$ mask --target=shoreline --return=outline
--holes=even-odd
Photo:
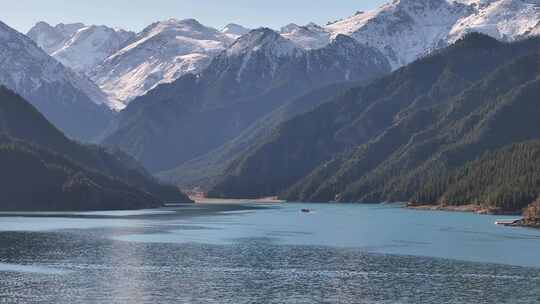
[[[433,205],[417,203],[407,203],[404,208],[415,210],[439,211],[454,212],[460,212],[473,213],[481,215],[490,215],[513,216],[522,216],[522,212],[516,211],[513,212],[509,211],[505,211],[498,209],[486,207],[474,204],[469,204],[457,206],[443,205]]]
[[[284,203],[287,201],[280,200],[276,197],[269,197],[254,199],[240,199],[208,198],[203,195],[199,194],[195,194],[193,195],[189,195],[189,198],[195,202],[195,204],[249,204],[253,203],[260,204],[277,204]]]
[[[470,213],[474,213],[478,215],[489,215],[512,216],[518,216],[522,218],[515,223],[507,224],[502,225],[508,227],[531,228],[536,229],[540,229],[540,223],[527,221],[523,216],[523,213],[517,211],[515,212],[503,211],[499,209],[489,208],[484,207],[474,204],[470,204],[458,206],[430,205],[415,203],[407,203],[403,208],[414,210],[425,211],[457,212]]]

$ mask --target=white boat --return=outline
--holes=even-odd
[[[494,223],[497,225],[510,226],[514,226],[519,224],[522,220],[523,219],[514,219],[512,220],[498,220]]]

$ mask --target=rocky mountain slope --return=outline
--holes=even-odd
[[[84,140],[90,140],[101,132],[109,123],[111,114],[108,108],[102,105],[105,101],[101,91],[91,81],[67,68],[53,58],[48,55],[29,38],[0,22],[0,83],[22,95],[38,108],[49,120],[71,137]]]
[[[234,40],[238,39],[239,37],[249,33],[250,29],[246,28],[241,25],[233,23],[231,23],[227,25],[222,29],[221,28],[221,32],[226,35],[230,38]]]
[[[82,23],[76,23],[66,24],[62,23],[58,24],[54,27],[49,24],[45,22],[38,22],[27,32],[27,36],[33,40],[44,50],[49,54],[51,54],[62,47],[66,41],[67,41],[79,30],[86,26]]]
[[[54,27],[44,22],[40,22],[30,29],[27,35],[49,54],[66,66],[78,72],[85,74],[92,70],[104,60],[115,52],[127,41],[134,37],[135,33],[123,30],[110,28],[106,26],[87,26],[81,23],[69,24],[59,24]]]
[[[510,41],[534,34],[535,29],[540,21],[540,4],[535,0],[460,0],[456,1],[444,0],[394,0],[378,8],[370,11],[360,11],[353,16],[332,22],[324,26],[313,24],[302,26],[291,24],[282,28],[282,34],[296,43],[306,48],[320,48],[328,44],[331,38],[339,34],[348,35],[362,43],[375,47],[388,57],[394,68],[398,68],[426,55],[435,50],[448,46],[466,34],[472,32],[480,32],[501,40]]]
[[[228,47],[235,39],[231,35],[203,25],[194,19],[182,20],[171,19],[166,21],[154,23],[135,36],[122,48],[104,60],[101,65],[90,73],[91,78],[108,94],[124,106],[136,97],[142,95],[162,83],[169,83],[188,73],[198,73],[208,66],[212,58]]]
[[[325,49],[305,50],[273,30],[263,28],[253,31],[237,40],[232,46],[215,58],[207,69],[197,76],[187,75],[170,84],[160,86],[134,101],[121,113],[118,130],[104,141],[108,145],[118,146],[136,157],[153,171],[170,169],[198,156],[205,154],[238,135],[254,122],[280,106],[312,90],[334,82],[372,79],[390,71],[390,64],[377,50],[363,45],[346,36],[338,36]]]

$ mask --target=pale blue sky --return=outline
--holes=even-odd
[[[80,0],[7,0],[0,11],[0,20],[20,31],[26,32],[32,25],[41,20],[54,24],[61,22],[83,22],[87,24],[103,24],[137,31],[154,21],[167,19],[172,17],[180,19],[189,18],[194,18],[207,25],[219,28],[230,22],[238,23],[250,27],[268,26],[274,28],[278,28],[291,22],[302,24],[313,22],[322,24],[326,22],[351,15],[358,10],[368,10],[376,7],[389,0],[229,0]]]

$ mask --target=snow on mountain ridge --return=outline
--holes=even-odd
[[[119,29],[115,29],[105,26],[97,26],[95,25],[87,26],[81,23],[65,24],[61,23],[53,27],[45,22],[39,22],[26,34],[50,55],[58,60],[65,65],[81,73],[87,73],[111,54],[118,50],[122,44],[134,36],[135,33]]]
[[[535,27],[540,20],[540,1],[499,0],[497,1],[486,2],[479,6],[478,11],[473,14],[462,19],[454,26],[449,34],[449,41],[452,43],[467,33],[473,31],[484,33],[501,40],[512,40],[518,37],[525,35]]]
[[[263,51],[273,56],[278,57],[290,56],[301,52],[300,48],[290,40],[271,29],[267,28],[261,28],[252,31],[241,37],[226,50],[226,55],[233,56],[244,55],[248,53]]]
[[[407,64],[441,46],[445,44],[448,34],[456,22],[465,15],[470,14],[471,8],[467,5],[455,2],[451,3],[446,0],[396,0],[373,11],[358,14],[350,18],[337,22],[326,27],[333,35],[342,34],[349,35],[361,42],[377,48],[389,58],[395,68]]]
[[[70,80],[74,86],[82,88],[86,95],[97,104],[105,103],[109,107],[114,109],[118,108],[118,104],[116,100],[110,98],[93,82],[89,79],[86,75],[106,58],[120,47],[134,35],[134,33],[119,29],[115,29],[104,26],[87,26],[81,23],[66,24],[60,23],[53,27],[45,22],[38,22],[27,34],[35,43],[51,56],[67,67],[75,71],[68,70],[66,73],[70,74]]]
[[[539,0],[394,0],[376,9],[357,13],[353,16],[324,26],[313,24],[302,26],[293,23],[283,27],[279,33],[268,29],[270,43],[262,42],[260,29],[254,34],[242,26],[232,23],[219,30],[205,26],[194,19],[179,20],[173,19],[153,23],[108,56],[87,74],[106,92],[116,109],[121,109],[134,98],[147,92],[159,84],[171,82],[188,73],[199,73],[206,68],[215,57],[223,52],[230,56],[235,56],[247,50],[256,51],[263,49],[276,58],[307,50],[314,50],[324,48],[340,35],[350,36],[362,44],[376,48],[387,57],[395,69],[452,43],[467,33],[473,31],[481,32],[502,40],[511,40],[540,33]],[[85,55],[78,59],[68,56],[76,44],[63,42],[65,47],[53,55],[61,61],[78,69],[86,69],[96,63],[106,52],[95,49],[87,53],[81,51],[75,53]],[[53,28],[38,24],[44,34],[34,39],[44,48],[74,31],[82,34],[87,31],[82,24],[60,25]],[[52,28],[56,32],[48,35]]]
[[[88,26],[80,29],[60,48],[52,53],[51,55],[67,66],[81,73],[87,73],[99,64],[122,46],[122,44],[134,36],[132,32],[117,30],[104,26]]]
[[[251,30],[247,28],[246,28],[241,25],[233,23],[229,23],[220,31],[231,38],[235,40],[241,36],[245,35],[246,34]]]
[[[108,115],[106,110],[95,104],[101,104],[105,102],[105,97],[97,86],[87,78],[66,67],[49,55],[27,36],[20,33],[0,21],[0,84],[18,93],[32,103],[58,127],[69,134],[84,137],[90,136],[93,130],[101,125],[85,126],[84,119],[93,117],[103,119]],[[78,123],[79,118],[82,125],[73,125],[74,121]],[[97,124],[103,122],[99,120],[91,122]],[[83,117],[78,115],[87,115]]]
[[[134,98],[143,94],[160,84],[171,82],[188,73],[197,73],[206,68],[214,57],[233,43],[234,39],[227,35],[213,28],[207,27],[193,19],[180,20],[170,19],[151,24],[127,43],[124,47],[105,59],[101,65],[91,72],[91,77],[115,102],[116,109],[122,109]]]
[[[540,1],[535,0],[395,0],[374,10],[366,12],[361,12],[351,17],[329,24],[325,28],[333,36],[340,34],[348,35],[363,43],[376,47],[388,57],[395,68],[405,65],[434,50],[448,45],[472,31],[480,32],[502,40],[514,40],[534,33],[534,28],[539,24],[540,18],[539,9]]]
[[[3,74],[4,82],[9,83],[9,87],[14,90],[21,93],[28,90],[33,90],[37,89],[41,86],[43,81],[48,83],[61,82],[69,83],[83,92],[97,104],[101,104],[105,102],[105,97],[93,82],[87,78],[66,68],[49,56],[26,36],[12,29],[4,23],[0,22],[0,41],[5,47],[0,54],[0,58],[11,58],[10,53],[15,56],[15,52],[20,52],[17,57],[24,61],[24,65],[18,62],[4,62],[3,69]],[[38,74],[34,73],[38,70]]]
[[[305,26],[300,26],[292,23],[282,28],[280,32],[282,36],[294,42],[298,45],[305,49],[318,49],[324,47],[330,43],[330,33],[323,28],[313,23],[311,23]]]
[[[86,26],[81,23],[66,24],[60,23],[53,27],[46,22],[40,21],[33,27],[28,31],[27,36],[33,40],[43,49],[49,54],[50,54],[59,49],[63,44],[67,40],[77,31]]]

